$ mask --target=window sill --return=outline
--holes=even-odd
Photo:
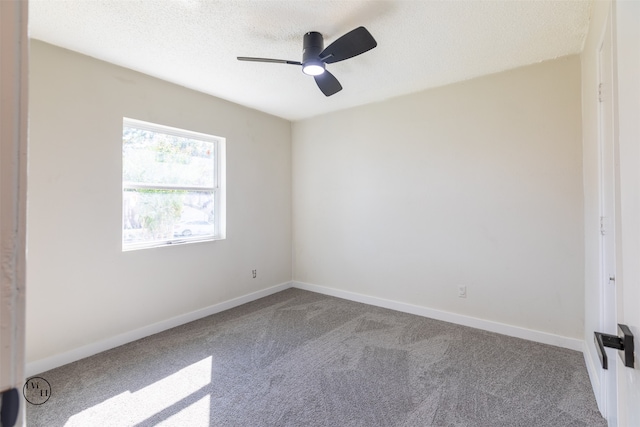
[[[196,238],[177,238],[172,240],[155,242],[148,242],[132,244],[126,246],[122,246],[122,251],[125,252],[134,251],[144,249],[181,246],[191,244],[203,243],[216,241],[225,240],[225,237],[200,237]]]

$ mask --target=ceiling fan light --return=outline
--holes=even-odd
[[[303,64],[302,72],[308,75],[315,76],[317,76],[323,74],[325,70],[324,66],[317,63],[309,63],[304,65]]]

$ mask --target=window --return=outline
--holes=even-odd
[[[218,137],[125,118],[123,122],[123,209],[122,241],[123,250],[128,250],[162,246],[173,244],[223,239],[225,234],[224,207],[224,139]]]

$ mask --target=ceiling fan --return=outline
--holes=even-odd
[[[312,31],[305,34],[303,40],[303,53],[302,62],[288,60],[248,57],[236,57],[241,61],[246,61],[289,64],[302,66],[303,73],[313,76],[320,90],[328,97],[342,90],[341,83],[326,69],[326,65],[351,58],[366,52],[376,47],[377,43],[373,37],[366,28],[361,26],[343,35],[324,49],[322,33]]]

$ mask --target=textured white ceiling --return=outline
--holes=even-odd
[[[30,36],[34,38],[291,120],[296,120],[471,78],[580,52],[588,29],[591,2],[587,0],[419,1],[321,0],[251,1],[171,0],[30,0]],[[310,30],[324,34],[325,46],[343,34],[361,25],[366,27],[378,42],[378,47],[362,55],[327,67],[340,81],[345,89],[328,98],[322,94],[311,77],[304,75],[298,66],[237,61],[236,56],[254,56],[301,61],[303,35]]]

